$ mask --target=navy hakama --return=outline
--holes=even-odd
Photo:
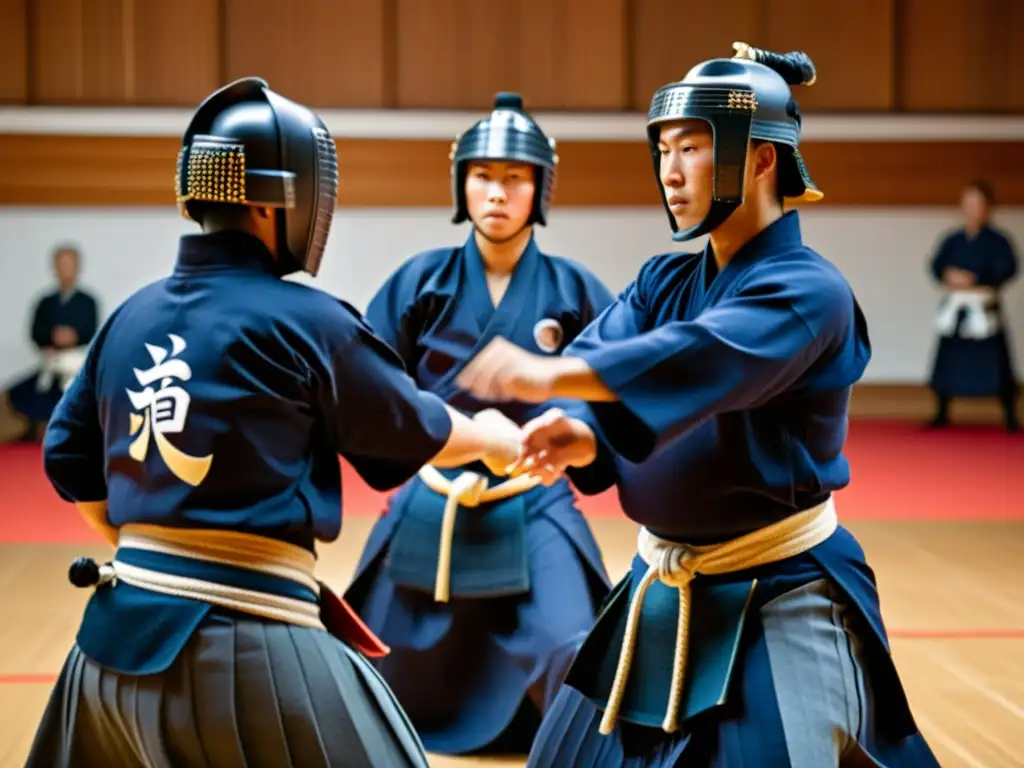
[[[629,598],[648,567],[640,558],[615,591],[571,669],[568,680],[545,719],[528,762],[529,768],[584,766],[596,768],[667,768],[684,765],[720,768],[816,768],[820,766],[902,766],[917,768],[938,766],[905,714],[906,701],[891,661],[878,613],[877,596],[855,541],[841,528],[831,539],[802,557],[726,577],[699,577],[695,580],[687,680],[679,731],[669,735],[661,729],[675,640],[677,601],[674,590],[656,581],[648,592],[626,699],[613,732],[605,737],[598,730],[622,639]],[[843,563],[834,572],[822,564]]]
[[[396,532],[410,516],[408,501],[423,484],[417,479],[397,494],[373,530],[346,598],[392,652],[375,663],[415,724],[428,752],[459,754],[481,751],[527,752],[541,716],[554,697],[580,641],[593,624],[598,606],[609,588],[600,552],[565,482],[551,488],[537,488],[512,501],[522,506],[521,549],[516,551],[516,538],[506,526],[497,536],[486,533],[492,508],[461,509],[459,515],[465,522],[454,547],[452,567],[453,597],[447,602],[435,602],[433,592],[441,499],[423,512],[434,519],[434,525],[415,526],[400,553],[395,551]],[[396,583],[395,567],[414,560],[417,540],[425,554],[424,584]],[[474,558],[473,543],[486,538],[494,543]],[[502,569],[498,561],[513,563]]]
[[[44,768],[59,766],[119,768],[191,766],[265,768],[331,766],[339,768],[427,768],[417,736],[379,676],[363,656],[324,631],[222,613],[208,615],[166,673],[145,675],[119,674],[91,661],[77,646],[71,650],[43,717],[27,767]]]

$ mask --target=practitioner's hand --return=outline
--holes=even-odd
[[[466,367],[455,380],[457,385],[482,400],[499,401],[517,400],[525,402],[540,403],[550,399],[559,358],[548,358],[530,353],[501,337],[497,337],[488,344]]]
[[[966,289],[972,287],[976,281],[976,276],[969,271],[954,267],[947,267],[944,271],[943,276],[945,281],[951,288],[958,289]]]
[[[496,439],[496,449],[494,453],[489,453],[481,460],[494,475],[503,475],[508,473],[514,465],[518,463],[521,453],[521,432],[518,425],[499,411],[495,409],[486,409],[474,414],[473,421],[485,429]]]
[[[64,325],[60,325],[55,327],[52,333],[52,340],[55,346],[59,348],[67,348],[75,346],[78,340],[78,335],[74,328]]]
[[[597,440],[591,428],[580,420],[568,417],[561,409],[551,408],[522,427],[523,452],[521,461],[513,474],[527,473],[540,479],[543,485],[551,486],[569,466],[582,467],[594,462],[597,454]]]

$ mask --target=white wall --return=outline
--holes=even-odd
[[[196,230],[171,208],[2,208],[0,217],[0,383],[32,366],[34,357],[27,336],[31,299],[50,285],[50,248],[58,241],[70,240],[82,246],[84,257],[83,284],[98,294],[105,314],[145,282],[164,276],[172,267],[178,235]],[[938,295],[924,269],[940,233],[957,224],[957,209],[822,208],[802,211],[805,240],[842,269],[852,284],[867,315],[873,337],[874,355],[865,380],[919,382],[926,378],[934,343],[931,325]],[[317,285],[363,308],[377,287],[404,258],[422,249],[461,241],[468,230],[448,224],[448,209],[340,209]],[[669,237],[667,221],[660,209],[556,209],[550,226],[537,234],[543,250],[577,259],[593,268],[613,290],[622,289],[648,255],[677,249]],[[1016,281],[1005,296],[1020,372],[1024,372],[1024,280]],[[1024,248],[1024,208],[998,210],[996,221]],[[1024,249],[1017,252],[1024,263]]]

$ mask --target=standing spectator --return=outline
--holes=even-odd
[[[991,186],[983,181],[974,181],[966,187],[961,198],[965,225],[945,237],[931,263],[931,272],[947,291],[939,310],[936,324],[941,335],[934,363],[930,384],[937,397],[938,408],[930,426],[943,428],[949,424],[948,406],[952,397],[999,397],[1003,405],[1005,425],[1008,431],[1020,432],[1020,423],[1016,411],[1017,386],[1000,300],[1000,291],[1017,273],[1017,260],[1013,245],[1005,234],[991,225],[989,216],[995,200]]]

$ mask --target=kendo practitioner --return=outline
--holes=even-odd
[[[59,403],[44,439],[45,472],[61,497],[74,503],[116,549],[112,562],[75,561],[69,576],[77,586],[96,586],[41,723],[28,761],[31,766],[262,766],[427,767],[422,745],[384,682],[365,658],[388,651],[348,606],[314,577],[315,543],[333,541],[341,530],[340,454],[378,491],[399,486],[427,462],[453,467],[479,458],[498,468],[516,460],[519,432],[486,429],[415,386],[391,348],[343,301],[281,277],[301,271],[316,275],[330,231],[338,187],[336,145],[316,113],[271,91],[262,79],[246,78],[222,88],[200,105],[184,135],[177,174],[177,199],[184,216],[200,224],[204,233],[183,236],[172,275],[143,288],[118,307],[100,330],[82,369]]]
[[[1005,233],[991,225],[989,217],[994,198],[991,186],[982,181],[974,181],[962,192],[961,204],[965,217],[965,226],[945,237],[931,262],[931,273],[947,292],[940,306],[936,322],[940,335],[930,381],[938,403],[937,411],[930,425],[936,428],[949,426],[949,401],[955,397],[998,397],[1002,403],[1006,430],[1019,433],[1020,424],[1016,408],[1018,389],[999,293],[1016,276],[1018,267],[1013,245]]]
[[[427,466],[394,496],[370,536],[347,599],[393,652],[376,662],[430,752],[457,754],[475,752],[528,753],[543,712],[555,695],[574,651],[593,623],[597,607],[610,587],[598,547],[565,479],[545,488],[529,477],[510,480],[495,476],[476,463],[443,473]],[[387,280],[369,304],[367,318],[378,333],[396,349],[419,385],[466,414],[482,413],[517,430],[548,407],[542,403],[507,401],[492,410],[459,388],[454,380],[467,361],[495,337],[506,337],[542,356],[554,356],[615,298],[588,269],[568,259],[544,254],[537,246],[533,227],[547,223],[555,181],[557,158],[554,144],[525,110],[519,94],[498,93],[492,111],[453,141],[451,155],[453,223],[472,222],[471,231],[463,245],[426,251],[410,258]]]
[[[53,251],[53,266],[58,288],[38,300],[32,311],[30,337],[40,356],[40,363],[36,370],[13,384],[7,392],[0,392],[0,444],[26,438],[39,439],[75,368],[80,366],[86,350],[97,330],[99,319],[98,303],[94,297],[79,285],[80,254],[78,249],[70,245],[60,245]]]
[[[544,360],[501,339],[468,365],[459,382],[482,399],[543,401],[558,396],[590,401],[587,411],[549,411],[524,428],[524,462],[515,470],[545,479],[564,466],[580,491],[593,494],[616,484],[625,513],[641,526],[634,565],[609,598],[538,733],[528,764],[537,768],[645,766],[936,766],[915,724],[889,650],[872,572],[855,537],[837,523],[834,492],[849,484],[849,467],[843,455],[850,391],[870,360],[870,344],[864,317],[843,274],[803,242],[797,212],[783,212],[783,199],[820,199],[798,150],[801,116],[789,86],[814,82],[814,67],[803,53],[779,55],[736,43],[737,57],[705,61],[655,93],[649,110],[648,135],[655,171],[676,242],[710,235],[702,252],[662,254],[647,260],[633,284],[555,359]]]

